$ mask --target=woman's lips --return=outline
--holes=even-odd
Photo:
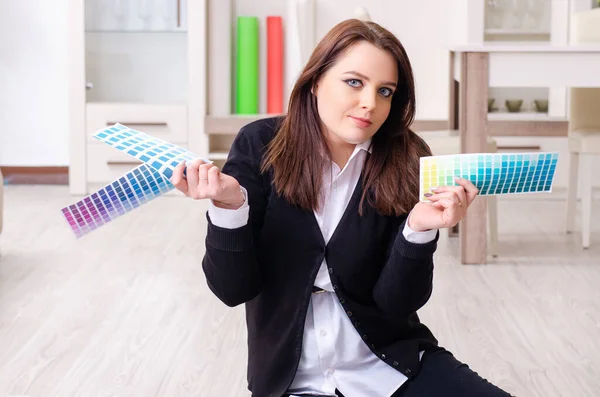
[[[371,125],[372,123],[370,120],[362,118],[351,116],[350,117],[352,120],[358,127],[365,128]]]

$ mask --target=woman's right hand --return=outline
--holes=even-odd
[[[228,175],[221,173],[218,167],[198,159],[193,161],[186,167],[184,162],[178,165],[174,170],[171,181],[176,188],[187,196],[197,200],[200,199],[212,199],[215,206],[228,209],[236,209],[241,207],[245,201],[240,185],[236,179]],[[186,170],[186,176],[184,176],[184,170]]]

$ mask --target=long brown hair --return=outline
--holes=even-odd
[[[287,113],[269,146],[261,170],[273,169],[275,191],[291,203],[307,210],[317,210],[322,186],[323,167],[329,159],[323,157],[323,153],[331,154],[321,128],[316,99],[310,91],[325,72],[333,65],[340,54],[359,41],[366,41],[389,53],[395,58],[398,68],[398,85],[393,95],[389,115],[372,139],[372,152],[367,159],[363,171],[363,188],[359,213],[362,214],[365,200],[381,214],[397,216],[408,213],[418,201],[419,189],[419,157],[430,155],[429,146],[410,129],[415,113],[415,93],[413,73],[408,57],[402,45],[394,35],[376,23],[351,19],[342,22],[333,27],[318,44],[292,90]]]

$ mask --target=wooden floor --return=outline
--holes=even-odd
[[[0,239],[0,396],[48,397],[53,396],[216,396],[235,397],[248,396],[245,380],[246,346],[242,307],[231,309],[220,303],[207,289],[200,265],[205,231],[205,204],[175,196],[163,197],[77,241],[58,212],[61,207],[74,201],[64,186],[7,186],[5,193],[5,227]],[[600,222],[593,222],[592,248],[584,252],[579,245],[580,235],[564,235],[565,210],[560,194],[499,199],[500,223],[500,257],[483,266],[466,266],[458,264],[458,239],[442,235],[437,255],[434,296],[420,314],[445,347],[487,379],[517,396],[575,397],[600,396]],[[600,202],[594,201],[594,219],[600,220]]]

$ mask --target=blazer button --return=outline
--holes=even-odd
[[[345,301],[343,298],[339,300],[340,304],[342,304],[342,306],[345,302]]]
[[[352,317],[353,314],[352,311],[347,311],[347,315],[350,317]]]
[[[381,358],[384,360],[388,357],[384,354],[381,354]]]
[[[334,273],[334,269],[330,267],[329,269],[329,273],[332,274]]]
[[[393,366],[398,366],[399,364],[399,362],[395,361],[393,362]]]
[[[407,375],[410,375],[412,372],[410,368],[408,368],[405,370],[405,374]]]

